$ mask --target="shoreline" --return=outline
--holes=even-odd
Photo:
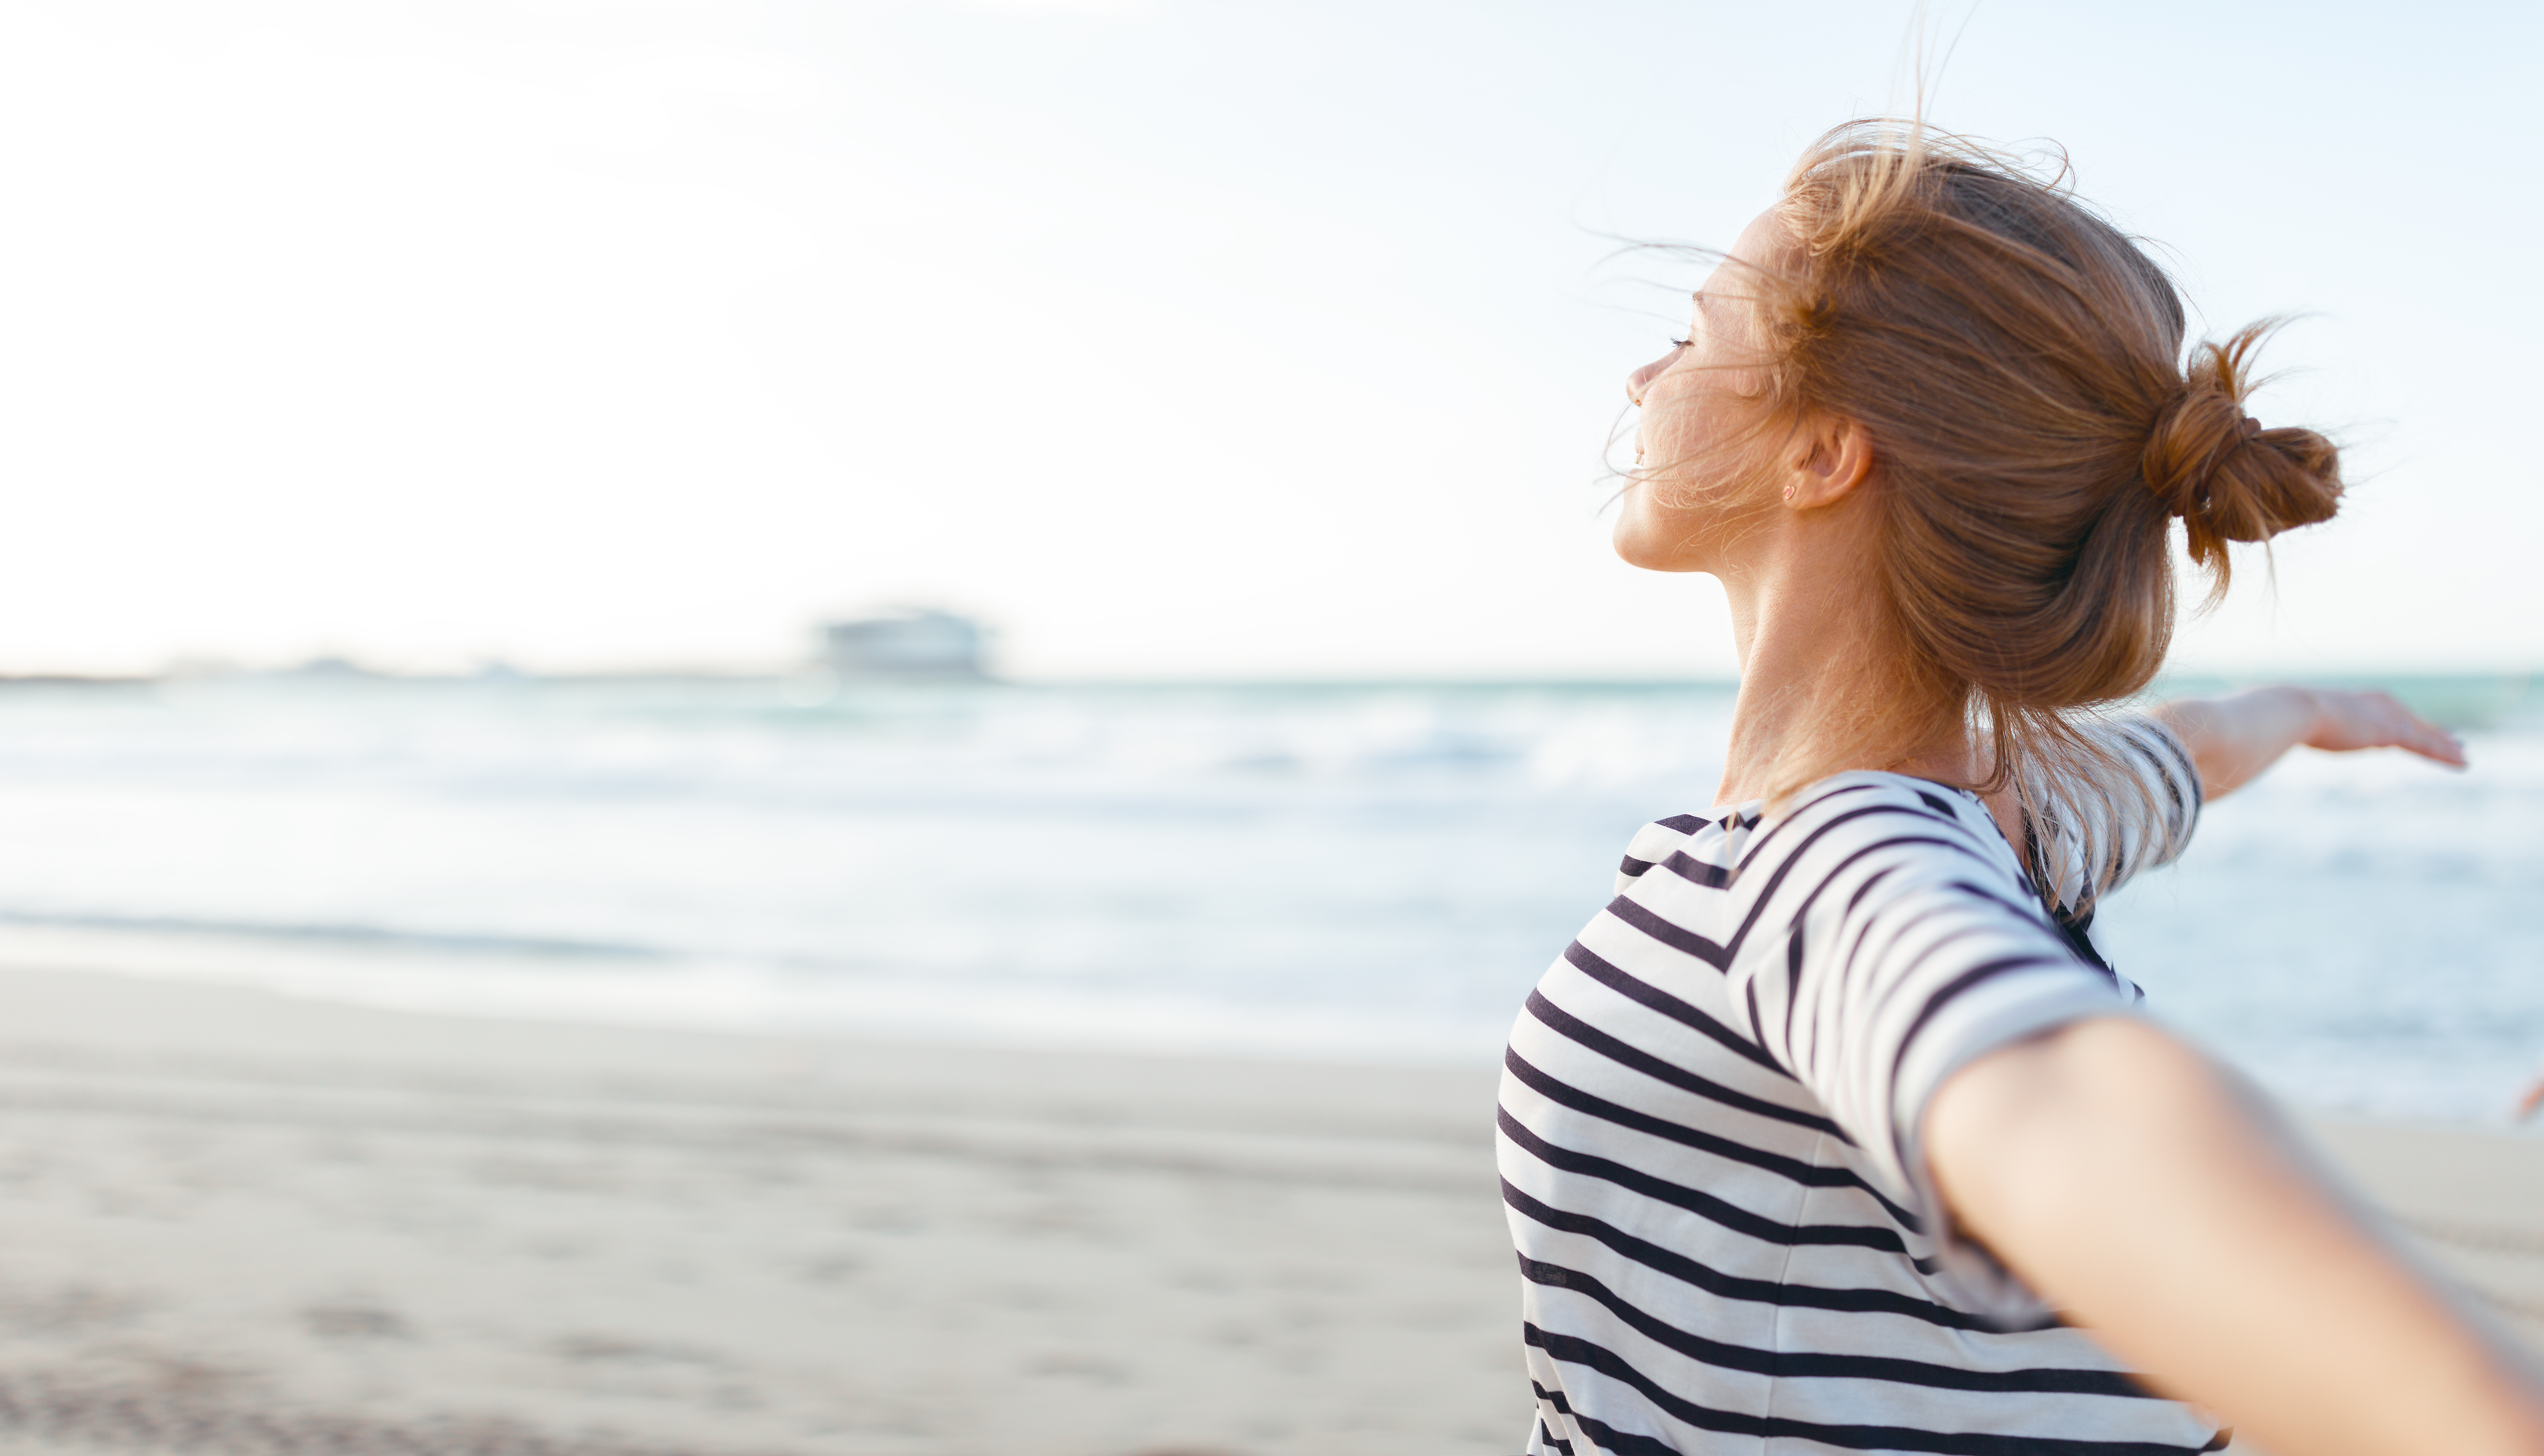
[[[479,1022],[636,1032],[676,1032],[814,1042],[1046,1053],[1461,1071],[1495,1068],[1518,998],[1496,1020],[1444,1028],[1433,1019],[1321,1005],[1252,1008],[1189,998],[1130,995],[1105,998],[1023,983],[939,989],[912,976],[834,977],[810,984],[776,975],[740,975],[710,960],[601,948],[580,956],[486,948],[453,950],[423,937],[284,936],[200,927],[41,924],[0,919],[0,964],[189,986],[240,989],[302,1003]],[[984,997],[996,998],[995,1016],[977,1009]]]
[[[1419,1450],[1505,1456],[1523,1442],[1530,1410],[1489,1137],[1495,1070],[1013,1049],[549,1024],[378,1010],[122,973],[0,969],[0,1454],[196,1449],[538,1453],[542,1456],[1276,1456]],[[2491,1130],[2306,1116],[2312,1139],[2507,1332],[2544,1346],[2544,1139]]]

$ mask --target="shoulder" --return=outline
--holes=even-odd
[[[1621,895],[1657,869],[1717,887],[1726,883],[1735,843],[1757,823],[1757,805],[1718,809],[1707,814],[1683,813],[1651,821],[1640,828],[1631,839],[1619,868],[1616,890]]]
[[[1656,820],[1637,832],[1620,869],[1615,911],[1635,921],[1703,933],[1725,966],[1751,953],[1781,954],[1788,935],[1810,919],[1883,917],[1896,907],[1959,901],[2025,927],[2049,929],[2048,918],[2012,849],[1977,799],[1960,791],[1897,774],[1859,771],[1820,780],[1770,812],[1763,804]]]
[[[1964,792],[1898,774],[1866,771],[1842,774],[1814,783],[1772,810],[1761,802],[1649,821],[1634,834],[1620,865],[1618,889],[1622,893],[1658,870],[1717,889],[1745,889],[1756,895],[1783,888],[1794,875],[1833,875],[1863,856],[1925,858],[1957,865],[2027,891],[2019,863],[1983,805]]]
[[[2166,725],[2141,713],[2079,721],[2073,728],[2091,751],[2036,765],[2026,777],[2027,863],[2061,919],[2081,926],[2089,922],[2096,902],[2143,870],[2171,863],[2187,846],[2202,807],[2202,782],[2188,751]]]
[[[1790,805],[1759,826],[1739,857],[1735,875],[1744,880],[1835,875],[1871,858],[1887,865],[1915,862],[1955,869],[2012,886],[2021,884],[2020,865],[1983,805],[1967,793],[1904,775],[1858,771],[1825,779],[1795,795]]]
[[[2082,971],[2097,993],[2114,992],[2124,1004],[2143,1000],[2143,991],[2110,967],[2049,902],[1976,796],[1905,776],[1869,773],[1840,776],[1796,799],[1783,848],[1764,838],[1741,877],[1785,878],[1769,920],[1785,927],[1795,961],[1831,959],[1849,985],[1877,984],[1912,971],[1959,967],[1952,973],[1970,984],[2006,970],[2055,968]]]
[[[2167,724],[2148,714],[2132,712],[2088,721],[2078,727],[2081,733],[2104,750],[2120,773],[2146,786],[2178,811],[2194,815],[2201,805],[2204,789],[2196,765],[2186,745]]]

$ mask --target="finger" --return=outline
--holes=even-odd
[[[2462,768],[2467,765],[2462,743],[2453,735],[2410,711],[2386,692],[2372,691],[2322,694],[2321,699],[2333,724],[2331,730],[2310,740],[2313,746],[2340,752],[2386,746],[2400,747],[2448,766]]]
[[[2400,745],[2426,758],[2459,769],[2468,767],[2468,761],[2462,741],[2440,729],[2428,728],[2424,725],[2427,731]]]
[[[2468,766],[2462,742],[2451,733],[2406,710],[2401,710],[2403,731],[2395,735],[2396,745],[2438,762],[2459,768]]]

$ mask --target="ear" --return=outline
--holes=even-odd
[[[1837,417],[1825,417],[1806,422],[1795,434],[1786,460],[1786,501],[1797,509],[1810,509],[1833,505],[1847,498],[1868,477],[1875,460],[1869,433],[1859,421]]]

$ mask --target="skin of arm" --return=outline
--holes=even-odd
[[[2084,1021],[1983,1056],[1948,1079],[1930,1103],[1923,1129],[1938,1188],[1960,1227],[2163,1392],[2212,1410],[2279,1456],[2384,1456],[2440,1451],[2462,1456],[2544,1454],[2544,1391],[2530,1369],[2459,1313],[2353,1213],[2250,1090],[2204,1056],[2142,1020],[2117,1016]]]
[[[2183,740],[2200,774],[2206,799],[2220,799],[2255,778],[2290,748],[2302,744],[2335,752],[2394,745],[2459,769],[2465,766],[2464,748],[2451,734],[2411,713],[2387,693],[2275,686],[2255,689],[2224,698],[2176,700],[2152,710],[2151,716],[2166,724]]]

